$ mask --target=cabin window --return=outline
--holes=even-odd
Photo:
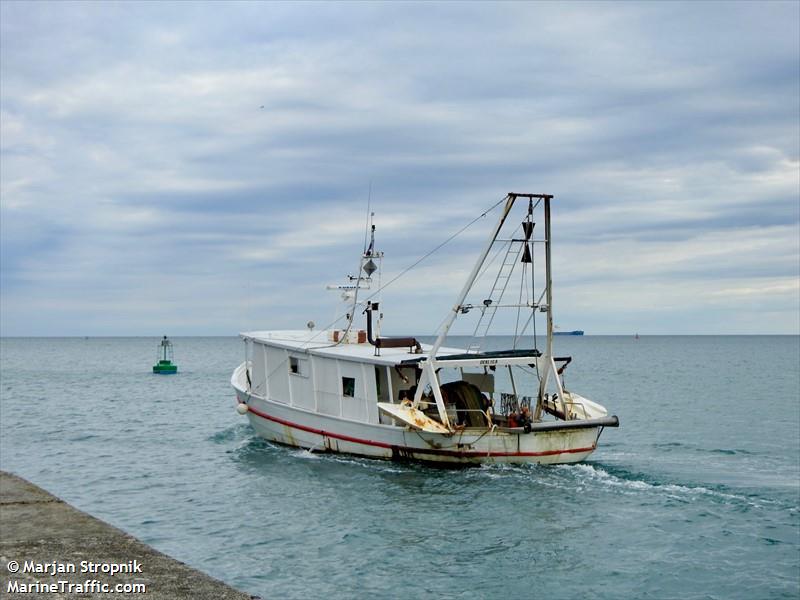
[[[355,378],[349,377],[342,377],[342,390],[343,396],[348,397],[354,397],[355,387]]]
[[[289,356],[289,369],[290,373],[304,377],[308,377],[308,373],[307,360],[292,356]]]

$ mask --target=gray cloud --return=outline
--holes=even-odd
[[[368,4],[328,3],[7,3],[0,4],[0,205],[3,334],[153,334],[172,322],[179,333],[231,333],[254,326],[301,326],[310,318],[326,323],[335,299],[319,290],[337,274],[346,275],[362,242],[367,189],[371,180],[381,243],[387,253],[387,272],[398,272],[510,190],[555,192],[556,280],[566,292],[559,304],[565,318],[591,332],[798,332],[800,261],[800,8],[796,2],[728,3],[438,3]],[[393,285],[396,301],[391,327],[423,334],[440,322],[488,226],[485,220],[430,261],[420,277]],[[609,295],[629,322],[583,301]],[[745,316],[735,311],[744,297],[754,308]]]

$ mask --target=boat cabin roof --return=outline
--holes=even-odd
[[[401,364],[409,360],[425,360],[432,346],[428,344],[421,344],[423,352],[419,354],[409,351],[409,348],[381,348],[379,356],[375,356],[375,347],[368,343],[346,343],[336,344],[330,341],[329,332],[324,330],[316,331],[297,330],[293,331],[262,331],[244,332],[239,335],[244,339],[248,339],[271,346],[337,359],[392,366]],[[466,350],[453,348],[440,348],[438,356],[450,354],[462,354]]]
[[[433,345],[421,343],[422,353],[411,352],[407,347],[396,348],[386,347],[380,349],[380,356],[375,356],[375,347],[367,342],[363,343],[345,343],[337,344],[331,341],[329,331],[294,330],[296,331],[266,331],[244,332],[239,335],[244,339],[250,340],[270,346],[330,358],[390,366],[399,365],[413,365],[426,359]],[[529,364],[541,356],[538,350],[523,349],[468,353],[464,349],[456,348],[440,347],[436,357],[437,363],[443,366],[469,366],[503,364]]]

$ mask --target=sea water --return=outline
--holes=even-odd
[[[556,337],[556,354],[573,356],[565,377],[569,388],[604,405],[620,418],[621,428],[604,431],[597,451],[585,463],[568,466],[488,466],[453,470],[312,453],[262,442],[236,410],[229,374],[244,356],[237,338],[175,338],[176,376],[152,375],[157,338],[3,339],[0,343],[0,468],[20,475],[166,553],[251,594],[266,598],[596,598],[767,599],[800,596],[800,340],[797,336],[709,337]]]

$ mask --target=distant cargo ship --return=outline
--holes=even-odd
[[[553,335],[562,335],[581,336],[585,335],[583,330],[574,330],[572,331],[555,331],[554,330]]]

